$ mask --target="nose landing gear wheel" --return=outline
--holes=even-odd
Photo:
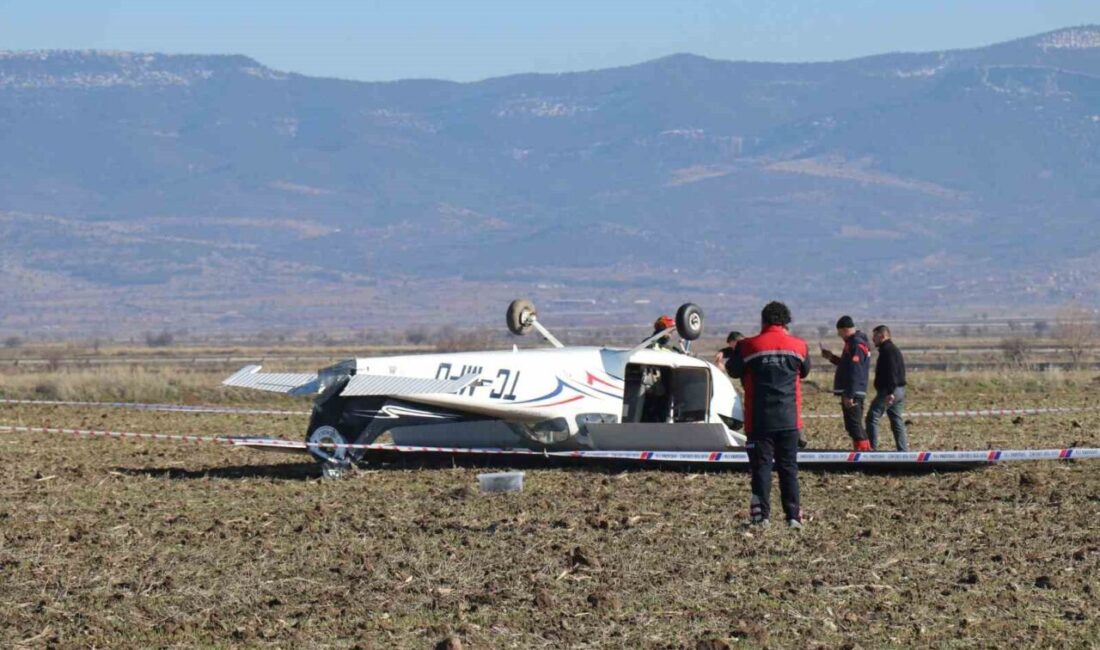
[[[349,449],[340,445],[348,444],[343,435],[334,427],[325,425],[315,428],[308,437],[307,441],[310,445],[309,451],[321,464],[323,478],[327,479],[340,478],[346,470],[350,468]]]
[[[691,303],[686,303],[679,308],[676,315],[676,324],[677,330],[682,339],[689,341],[693,341],[697,339],[701,336],[703,329],[703,313],[700,307]]]
[[[506,315],[506,320],[508,328],[513,334],[520,336],[526,335],[533,327],[533,319],[537,316],[537,312],[534,306],[529,300],[518,299],[510,303]]]

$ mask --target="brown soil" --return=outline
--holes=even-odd
[[[747,529],[747,475],[740,471],[646,470],[604,466],[528,467],[524,493],[488,496],[477,493],[475,463],[396,463],[357,472],[340,481],[321,481],[316,467],[295,457],[222,447],[0,433],[0,646],[57,647],[608,647],[694,648],[757,647],[1086,647],[1100,643],[1097,576],[1100,568],[1100,462],[1007,464],[965,473],[803,473],[804,507],[812,519],[802,531]],[[964,420],[915,419],[910,434],[917,448],[1100,446],[1100,413],[1076,414]],[[192,433],[266,433],[298,438],[303,423],[294,417],[212,416],[0,405],[0,423]],[[1095,404],[1087,377],[1034,382],[1035,375],[1011,377],[920,375],[910,390],[910,410],[990,406]],[[843,445],[839,420],[814,421],[809,434],[816,447]],[[813,412],[835,411],[831,396],[818,392],[807,396]]]

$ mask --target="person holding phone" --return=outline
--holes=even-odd
[[[835,354],[821,345],[821,354],[835,366],[833,393],[840,397],[845,428],[851,439],[854,451],[873,451],[864,427],[863,410],[868,385],[870,366],[870,343],[866,335],[857,329],[852,318],[845,314],[836,323],[837,334],[845,343],[840,355]]]

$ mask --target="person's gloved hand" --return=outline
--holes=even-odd
[[[798,441],[798,449],[805,449],[808,445],[808,440],[804,433],[800,431]]]

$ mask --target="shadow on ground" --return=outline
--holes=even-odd
[[[375,454],[369,461],[358,464],[360,469],[375,471],[402,471],[460,469],[558,469],[595,474],[615,474],[628,471],[671,473],[747,473],[748,465],[708,463],[657,463],[638,460],[521,456],[505,457],[434,454],[394,453]],[[119,473],[135,476],[162,477],[172,479],[246,479],[311,480],[322,478],[321,465],[310,460],[282,463],[250,464],[189,470],[176,467],[166,468],[115,468]],[[988,463],[930,463],[901,467],[886,465],[858,465],[839,463],[800,468],[800,473],[829,474],[845,473],[902,476],[974,470],[989,467]]]
[[[116,467],[115,471],[125,475],[164,478],[179,480],[206,479],[212,478],[221,479],[266,479],[289,480],[307,480],[321,478],[320,466],[312,462],[293,462],[291,463],[280,463],[237,465],[190,470],[176,467],[166,468],[148,468]]]

